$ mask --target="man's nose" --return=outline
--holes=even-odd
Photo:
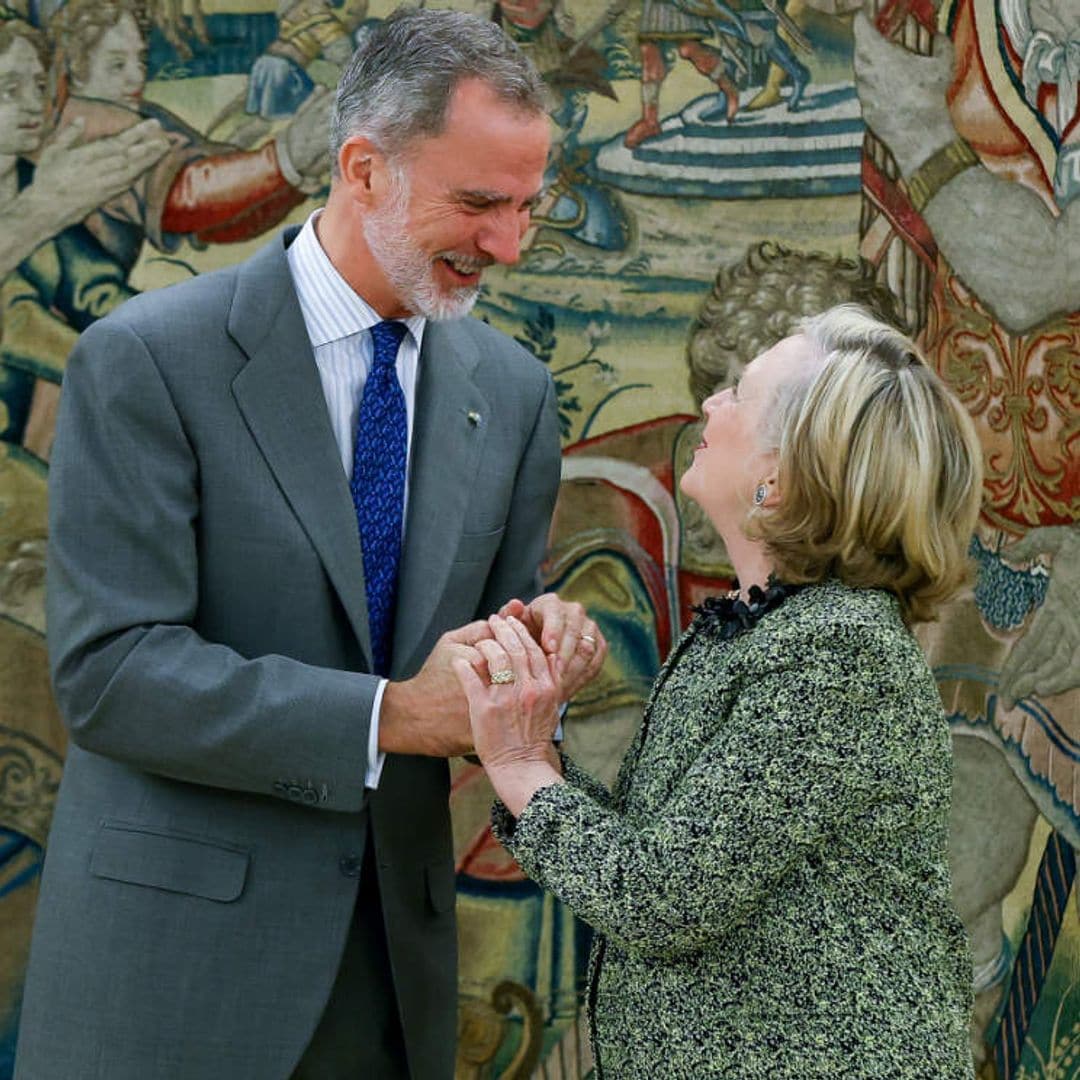
[[[519,261],[521,252],[521,242],[529,226],[529,215],[527,211],[515,211],[510,208],[501,208],[499,213],[492,216],[485,224],[485,228],[477,239],[477,244],[481,251],[502,265],[513,265]]]

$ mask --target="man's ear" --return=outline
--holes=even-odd
[[[366,136],[352,136],[345,140],[339,151],[338,158],[340,186],[345,189],[353,200],[367,209],[377,206],[382,200],[388,179],[387,164],[384,153]]]

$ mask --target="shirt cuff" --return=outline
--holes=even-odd
[[[368,763],[365,778],[365,788],[370,789],[377,789],[386,756],[385,752],[380,752],[378,748],[379,722],[382,699],[388,680],[381,679],[374,697],[370,721],[367,759]]]

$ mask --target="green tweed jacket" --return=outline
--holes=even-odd
[[[497,804],[495,832],[526,870],[595,929],[588,1000],[598,1075],[606,1080],[725,1077],[753,1080],[969,1080],[973,1074],[968,1039],[972,965],[964,931],[952,905],[946,852],[951,778],[949,732],[932,675],[891,594],[828,582],[792,595],[748,630],[725,642],[696,619],[657,678],[638,736],[626,756],[613,794],[568,762],[565,783],[539,790],[516,821]]]

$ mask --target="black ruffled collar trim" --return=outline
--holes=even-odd
[[[770,576],[764,590],[756,584],[750,587],[748,601],[739,598],[737,581],[733,593],[722,597],[711,597],[692,607],[699,619],[699,625],[703,630],[724,640],[729,640],[741,632],[751,629],[763,615],[779,606],[790,596],[802,590],[806,586],[783,583]]]

